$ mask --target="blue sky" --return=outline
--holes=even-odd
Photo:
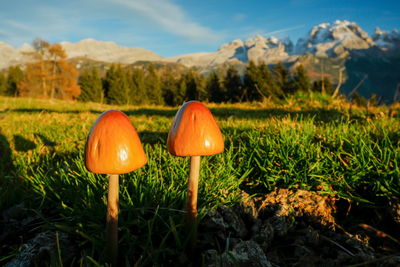
[[[272,35],[281,38],[288,36],[294,41],[307,34],[312,27],[321,23],[345,19],[359,24],[363,30],[371,34],[377,25],[384,30],[400,29],[400,0],[394,0],[356,0],[267,0],[261,1],[211,0],[81,0],[11,0],[2,2],[0,13],[0,40],[17,47],[25,43],[31,43],[34,38],[38,37],[53,43],[63,41],[76,42],[83,39],[91,38],[103,41],[113,41],[120,45],[145,48],[165,57],[196,52],[209,52],[217,50],[221,44],[237,39],[243,40],[258,34],[265,36]]]

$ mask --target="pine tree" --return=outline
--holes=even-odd
[[[258,66],[258,70],[259,74],[258,75],[259,80],[256,81],[258,89],[260,90],[263,97],[258,100],[262,100],[265,97],[280,97],[284,94],[283,93],[280,87],[277,86],[272,76],[272,75],[264,61],[262,61]]]
[[[271,73],[268,68],[265,62],[261,62],[258,66],[252,61],[250,61],[246,70],[244,79],[245,81],[245,86],[247,91],[248,99],[246,100],[253,101],[261,101],[268,97],[279,97],[283,94],[281,89],[276,85]]]
[[[24,77],[24,73],[23,72],[20,68],[19,66],[10,66],[8,70],[7,81],[7,85],[6,94],[10,96],[16,96],[20,95],[20,84]]]
[[[235,66],[230,65],[228,68],[223,82],[224,92],[226,92],[225,100],[232,102],[237,102],[245,100],[247,100],[246,92],[244,91],[244,87],[241,80],[239,73]]]
[[[244,101],[252,101],[260,99],[260,93],[258,88],[257,87],[257,81],[260,79],[258,69],[254,62],[254,61],[250,60],[246,69],[244,76],[245,95]]]
[[[332,84],[329,78],[325,77],[321,79],[313,82],[312,91],[317,92],[325,93],[330,95],[333,94],[334,89]]]
[[[110,104],[122,105],[129,104],[130,95],[126,72],[119,66],[112,65],[106,73],[103,84],[105,90],[107,101]]]
[[[221,81],[218,75],[214,70],[213,72],[211,72],[207,78],[206,87],[205,89],[207,93],[209,101],[217,103],[220,103],[225,101],[227,97],[225,87],[223,86]]]
[[[163,101],[163,97],[161,89],[161,85],[160,80],[153,65],[154,64],[150,64],[147,69],[146,77],[145,81],[147,94],[148,95],[149,103],[159,105],[164,104]]]
[[[202,76],[200,76],[197,70],[193,68],[190,69],[190,70],[183,75],[183,77],[186,87],[186,94],[185,99],[188,100],[196,100],[203,101],[207,99],[207,94],[204,88]]]
[[[177,90],[175,94],[173,99],[174,105],[180,105],[184,103],[187,99],[186,100],[187,91],[187,87],[185,75],[182,75],[177,85]]]
[[[6,76],[2,73],[0,71],[0,95],[7,95],[7,81]]]
[[[82,74],[81,74],[79,78],[79,82],[78,82],[81,89],[81,93],[79,97],[79,100],[85,102],[98,102],[102,103],[104,98],[103,87],[101,77],[100,77],[96,68],[92,68],[89,72],[89,70],[84,70]]]
[[[287,94],[286,95],[290,93],[289,87],[289,72],[287,68],[280,62],[274,66],[272,70],[272,73],[275,84],[280,88],[283,94]]]
[[[295,91],[310,92],[311,88],[311,83],[307,73],[305,69],[302,65],[299,65],[296,69],[294,74],[293,81],[293,90]]]
[[[131,75],[132,85],[133,85],[132,90],[132,104],[148,104],[149,102],[146,89],[145,76],[143,69],[139,68],[135,68],[132,73]]]
[[[177,105],[180,103],[175,103],[174,94],[175,96],[178,92],[178,86],[179,84],[177,79],[175,75],[170,70],[166,70],[168,71],[164,72],[161,78],[161,85],[163,94],[163,98],[166,105],[173,106]]]

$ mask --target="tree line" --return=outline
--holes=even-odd
[[[331,81],[326,77],[312,83],[304,67],[300,64],[292,73],[284,64],[278,63],[270,69],[263,61],[257,64],[250,60],[242,76],[234,65],[218,67],[206,75],[201,74],[195,67],[181,71],[171,68],[157,68],[152,63],[131,66],[111,65],[102,76],[96,68],[85,69],[79,74],[75,67],[66,61],[66,55],[60,44],[51,44],[40,39],[33,41],[35,51],[31,53],[33,61],[28,63],[23,70],[17,66],[10,67],[6,73],[0,73],[0,94],[4,95],[49,98],[54,98],[121,105],[138,104],[149,104],[177,106],[188,100],[196,100],[219,103],[224,102],[238,102],[261,101],[268,99],[279,99],[299,91],[306,92],[316,91],[330,94],[334,93]]]
[[[81,90],[81,94],[78,99],[82,101],[98,102],[121,105],[130,104],[151,104],[177,106],[188,100],[196,100],[219,103],[224,102],[239,102],[262,101],[268,98],[281,98],[299,91],[308,92],[315,91],[332,94],[333,88],[331,81],[326,77],[312,83],[303,66],[299,65],[293,73],[280,62],[270,70],[265,63],[254,64],[251,60],[242,76],[235,66],[221,67],[205,75],[201,74],[196,68],[191,68],[181,73],[166,69],[162,71],[156,70],[153,64],[131,68],[124,68],[119,65],[112,65],[102,78],[96,69],[85,70],[79,77],[79,83]]]

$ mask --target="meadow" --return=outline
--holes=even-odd
[[[87,171],[84,164],[84,149],[87,135],[95,119],[106,109],[119,109],[127,114],[139,135],[148,158],[148,164],[134,172],[120,176],[119,259],[121,266],[186,266],[191,259],[183,253],[190,242],[185,224],[185,207],[189,159],[172,156],[166,148],[166,140],[172,120],[178,108],[151,106],[114,106],[91,103],[80,103],[52,100],[0,97],[0,213],[2,217],[0,225],[0,264],[12,263],[40,233],[48,244],[54,243],[54,249],[44,250],[41,260],[48,266],[101,266],[104,261],[105,248],[104,241],[108,181],[105,175],[96,175]],[[310,96],[297,95],[277,103],[207,104],[220,126],[225,142],[225,151],[221,154],[202,158],[199,188],[199,227],[208,213],[221,205],[232,207],[239,203],[244,192],[255,198],[265,195],[277,189],[305,190],[336,199],[338,220],[351,232],[361,223],[367,223],[380,230],[391,231],[384,226],[393,226],[391,236],[397,242],[400,220],[387,211],[390,202],[400,203],[400,105],[364,108],[352,105],[341,98],[333,99],[328,96],[314,94]],[[197,252],[205,249],[198,245]]]

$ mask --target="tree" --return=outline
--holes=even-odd
[[[24,73],[23,72],[19,66],[10,66],[8,70],[7,81],[7,85],[6,94],[10,96],[15,96],[20,95],[20,84],[22,81],[24,77]]]
[[[206,91],[208,96],[208,100],[216,103],[220,103],[225,101],[227,97],[226,94],[226,89],[223,85],[218,75],[214,70],[213,72],[211,72],[207,78],[205,90]]]
[[[177,77],[172,73],[173,72],[169,70],[165,72],[164,72],[161,78],[161,84],[163,95],[164,101],[167,105],[171,106],[175,106],[181,103],[175,101],[176,96],[179,92],[179,83]]]
[[[325,77],[321,79],[313,82],[312,91],[317,92],[326,93],[332,95],[334,90],[333,86],[329,78]]]
[[[258,80],[259,80],[257,67],[254,62],[254,61],[250,60],[247,67],[244,75],[244,79],[245,93],[244,100],[247,101],[253,101],[259,98],[260,94],[257,89],[256,86]]]
[[[126,72],[124,72],[120,65],[116,66],[112,65],[106,73],[103,83],[104,88],[107,101],[110,104],[122,105],[129,104],[131,95],[130,89],[128,85],[127,77]]]
[[[289,86],[288,88],[289,82],[289,72],[287,68],[280,62],[274,66],[272,70],[272,75],[275,83],[281,90],[283,94],[287,94],[290,93]]]
[[[7,81],[6,76],[2,73],[0,71],[0,95],[7,95]]]
[[[306,92],[310,92],[311,88],[311,83],[307,73],[305,69],[302,65],[299,65],[296,69],[294,75],[292,83],[292,91],[299,91]]]
[[[193,68],[192,68],[182,76],[183,79],[186,86],[186,94],[185,99],[188,100],[197,100],[202,101],[207,99],[207,94],[205,90],[204,89],[203,83],[202,76],[200,76],[197,70]]]
[[[78,76],[79,74],[75,67],[65,61],[66,55],[60,44],[51,44],[41,39],[37,39],[32,43],[36,51],[31,54],[35,60],[27,64],[26,69],[26,74],[20,84],[20,95],[25,96],[32,96],[46,98],[58,98],[72,100],[77,98],[80,93],[80,88],[77,84]]]
[[[183,103],[186,99],[187,91],[187,87],[185,75],[182,75],[180,79],[177,84],[177,90],[175,94],[174,93],[173,101],[174,105],[178,105],[183,104]]]
[[[102,103],[104,98],[103,88],[102,81],[101,77],[100,77],[96,68],[92,68],[90,71],[86,69],[86,71],[85,69],[81,75],[80,75],[78,83],[81,89],[81,93],[78,99],[81,101],[86,102],[98,102]]]
[[[243,99],[247,100],[246,91],[245,93],[244,88],[238,71],[235,66],[230,66],[228,67],[223,83],[223,91],[220,93],[225,93],[226,95],[225,97],[221,96],[224,100],[228,100],[231,102],[238,102],[243,100]]]
[[[132,73],[131,75],[132,85],[132,103],[135,104],[147,104],[149,101],[147,95],[145,79],[145,74],[142,68],[135,68]]]
[[[258,76],[260,80],[257,81],[257,84],[258,88],[261,92],[264,97],[281,97],[283,94],[281,88],[277,86],[274,80],[272,75],[264,61],[262,61],[258,66],[258,70],[259,74]]]
[[[161,89],[161,85],[160,80],[153,65],[151,64],[150,64],[147,69],[145,81],[146,89],[148,97],[149,103],[154,104],[159,104],[157,105],[163,104],[163,97]]]
[[[275,83],[273,79],[272,75],[267,66],[265,62],[261,62],[257,67],[254,62],[250,61],[245,73],[245,86],[247,90],[248,100],[253,101],[260,101],[268,97],[279,97],[282,95],[282,91]]]

